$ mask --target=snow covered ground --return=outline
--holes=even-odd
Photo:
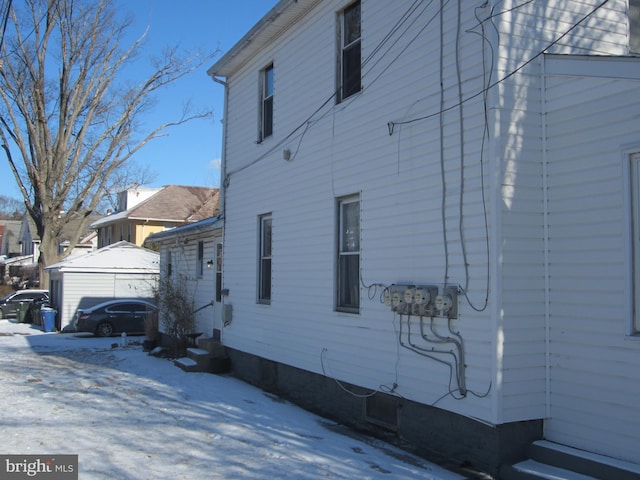
[[[37,327],[0,319],[0,395],[3,413],[0,419],[0,454],[40,455],[78,454],[80,479],[186,479],[190,480],[211,479],[417,479],[456,480],[462,477],[380,441],[347,433],[346,429],[231,377],[197,373],[185,373],[168,361],[147,355],[139,345],[120,346],[120,338],[100,338],[71,334],[42,333]],[[134,342],[142,337],[130,337]]]

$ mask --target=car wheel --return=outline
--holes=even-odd
[[[95,331],[95,335],[99,337],[107,337],[112,335],[114,330],[112,325],[111,324],[107,322],[102,322],[104,323],[101,323],[97,326]]]

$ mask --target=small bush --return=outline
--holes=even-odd
[[[178,356],[183,355],[187,342],[187,335],[194,332],[195,326],[195,307],[194,300],[189,294],[187,288],[187,279],[183,277],[176,278],[162,278],[159,283],[156,294],[157,304],[160,309],[161,320],[166,334],[171,337],[173,341],[174,353]]]

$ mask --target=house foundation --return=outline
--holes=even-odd
[[[227,352],[231,360],[233,375],[268,392],[276,394],[310,411],[359,431],[382,439],[429,460],[449,468],[470,471],[483,472],[497,478],[501,465],[511,464],[526,458],[528,445],[543,437],[543,420],[536,420],[508,423],[494,426],[434,407],[392,395],[380,392],[371,395],[371,390],[344,383],[338,384],[334,379],[236,350],[227,348]]]

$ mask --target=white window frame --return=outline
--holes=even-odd
[[[257,290],[257,303],[270,305],[272,296],[272,259],[273,237],[273,232],[272,213],[259,215],[258,222],[258,267]],[[268,243],[266,236],[268,234]]]
[[[629,320],[629,335],[640,336],[640,145],[637,148],[625,150],[623,154],[629,181],[625,184],[626,196],[629,206],[629,232],[627,236],[629,245],[627,249],[628,253],[628,258],[630,258],[628,275],[629,279],[627,283],[630,287],[631,294],[627,296],[630,298],[628,312]]]
[[[196,270],[196,274],[198,278],[202,278],[204,274],[204,240],[199,240],[197,244],[197,257]]]
[[[273,135],[274,117],[274,65],[272,63],[260,71],[260,92],[259,125],[259,140],[260,142]]]
[[[335,306],[336,311],[348,313],[360,313],[360,223],[360,195],[350,195],[350,196],[338,198],[337,203],[336,267]],[[357,231],[352,233],[354,236],[351,241],[345,237],[348,233],[345,224],[345,207],[352,204],[357,204],[358,217],[357,218]],[[347,272],[344,267],[352,267],[355,261],[355,270],[350,268]],[[352,291],[349,295],[344,291],[344,287]],[[351,300],[345,300],[348,296]]]
[[[341,11],[338,17],[338,38],[339,44],[337,80],[338,85],[337,92],[337,104],[348,98],[360,92],[362,85],[362,74],[361,70],[362,66],[362,30],[361,1],[357,0],[349,5]],[[359,53],[359,74],[357,79],[353,78],[352,82],[345,82],[345,68],[346,60],[351,52],[357,49]],[[358,38],[348,39],[347,34],[348,30],[346,13],[357,6],[359,10]],[[345,84],[348,84],[349,89],[345,92]]]
[[[628,24],[629,52],[631,53],[640,54],[640,0],[629,0],[628,7]]]

